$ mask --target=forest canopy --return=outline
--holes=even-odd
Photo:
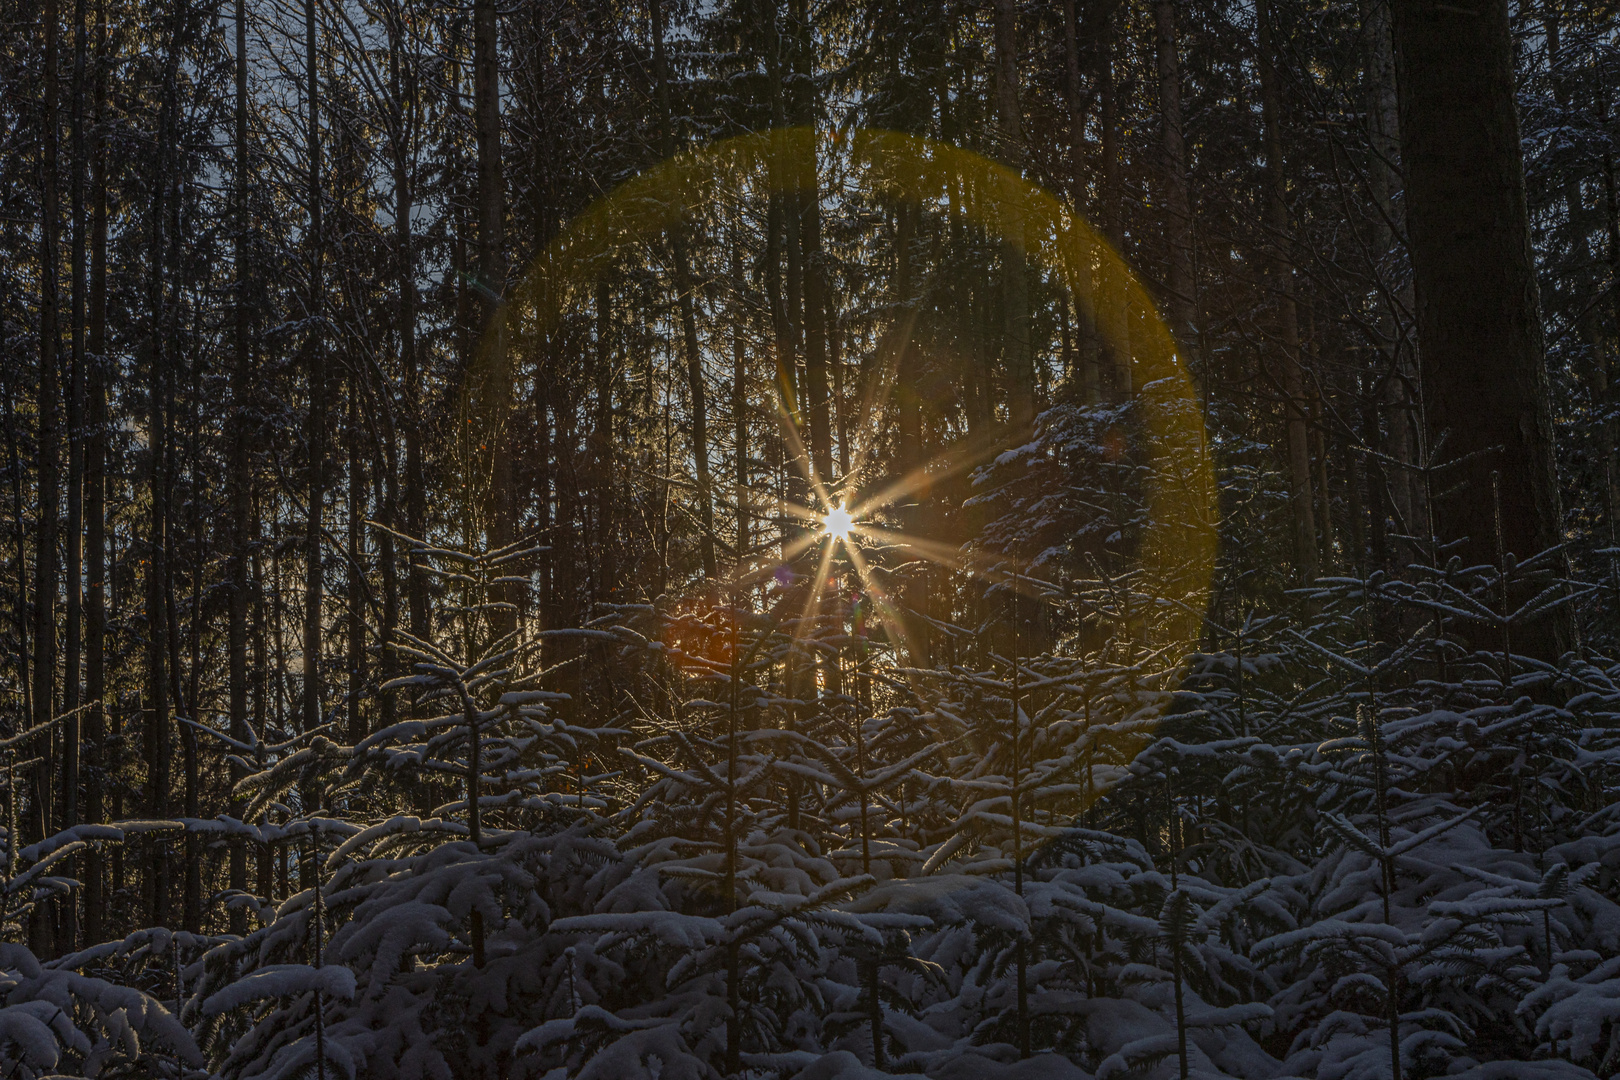
[[[1568,1080],[1620,1074],[1620,483],[1620,360],[1619,11],[1598,0],[296,0],[0,0],[0,1076],[13,1077],[719,1080],[1190,1080]]]

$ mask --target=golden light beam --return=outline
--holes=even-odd
[[[869,423],[883,403],[891,399],[903,361],[912,344],[912,339],[920,314],[915,304],[909,304],[897,327],[891,327],[884,345],[885,355],[882,362],[875,366],[872,378],[868,378],[856,416],[856,433],[875,432],[876,426]],[[857,439],[850,472],[857,477],[862,474],[878,440],[874,434],[865,440]]]
[[[852,528],[858,534],[888,545],[913,551],[927,560],[954,570],[971,573],[974,569],[973,565],[962,557],[959,549],[946,544],[910,534],[897,532],[864,522],[858,522]]]
[[[779,394],[779,415],[784,422],[780,424],[785,440],[789,443],[790,457],[794,461],[822,507],[830,508],[834,503],[822,480],[816,473],[813,461],[795,419],[787,410]]]
[[[780,566],[790,564],[811,547],[820,542],[820,537],[814,533],[806,532],[793,540],[783,548],[780,559],[746,574],[739,575],[729,584],[733,587],[746,587],[754,585],[771,578]],[[807,516],[805,520],[814,520],[813,516]]]
[[[794,634],[795,643],[801,641],[807,636],[812,618],[818,611],[822,590],[832,559],[835,543],[829,542],[824,547],[819,564],[810,584],[803,613]]]
[[[1000,444],[997,436],[981,435],[966,445],[956,447],[933,458],[863,499],[853,508],[852,513],[857,518],[868,516],[875,510],[887,507],[934,484],[948,480],[984,463],[993,456]]]
[[[783,501],[779,508],[784,516],[788,516],[809,524],[818,525],[824,522],[825,511],[819,511],[811,507],[793,502]]]
[[[1024,574],[1015,559],[1003,556],[993,565],[977,564],[962,557],[960,550],[941,543],[863,523],[856,523],[852,527],[853,532],[893,546],[907,548],[933,563],[1001,585],[1033,599],[1043,599],[1059,589],[1055,584]],[[1010,564],[1014,569],[1002,569]]]
[[[882,585],[873,576],[868,564],[855,545],[849,545],[846,549],[863,585],[874,599],[874,609],[891,640],[899,643],[914,661],[918,658],[903,620],[899,618]]]

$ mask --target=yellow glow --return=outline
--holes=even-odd
[[[826,534],[841,541],[847,541],[853,525],[853,518],[844,505],[840,504],[826,513],[823,517],[823,529]]]
[[[462,379],[462,409],[469,426],[466,437],[469,497],[487,498],[488,456],[513,398],[495,395],[484,401],[474,388],[512,384],[523,355],[510,342],[546,332],[578,305],[591,303],[595,281],[620,261],[645,258],[645,245],[684,225],[695,208],[728,205],[737,197],[812,193],[826,154],[847,154],[851,190],[863,198],[898,200],[945,219],[960,220],[1010,243],[1063,285],[1080,313],[1119,355],[1130,358],[1132,399],[1153,471],[1144,493],[1149,506],[1134,563],[1155,568],[1169,602],[1156,609],[1153,645],[1172,661],[1200,646],[1215,563],[1218,513],[1212,460],[1193,383],[1152,296],[1103,237],[1053,196],[1004,167],[968,150],[896,132],[857,129],[829,143],[828,133],[801,127],[739,136],[686,151],[630,180],[571,220],[538,258],[501,310],[506,314],[480,342],[477,378]],[[735,569],[737,586],[760,585],[819,547],[819,564],[809,581],[795,635],[801,638],[817,628],[834,561],[847,560],[885,631],[896,673],[912,681],[903,664],[932,667],[926,640],[911,639],[929,620],[885,589],[896,561],[921,561],[1045,598],[1059,592],[1016,563],[989,565],[941,539],[880,526],[886,509],[927,499],[931,488],[995,458],[1006,434],[998,429],[960,443],[836,508],[832,496],[867,487],[865,479],[830,489],[802,435],[797,391],[788,368],[779,363],[772,398],[786,456],[802,474],[802,496],[786,501],[772,481],[751,490],[754,503],[779,507],[783,520],[782,548],[760,543]],[[916,330],[916,306],[892,329],[897,348],[883,350],[860,394],[848,477],[880,478],[869,460],[889,445],[884,410],[894,408],[902,357]],[[1174,697],[1164,692],[1139,710],[1125,734],[1088,736],[1111,765],[1130,762],[1152,739],[1150,722]],[[1096,799],[1102,789],[1087,782],[1085,801]]]

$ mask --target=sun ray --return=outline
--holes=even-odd
[[[795,417],[787,410],[785,402],[779,393],[778,401],[780,425],[784,438],[789,444],[790,457],[810,487],[821,506],[830,507],[834,502],[822,479],[817,474]]]
[[[812,578],[807,594],[806,603],[799,624],[794,633],[795,642],[803,641],[808,634],[811,621],[819,606],[823,586],[832,560],[835,544],[830,542],[825,545],[816,571]]]
[[[802,522],[819,525],[823,522],[824,513],[798,503],[785,501],[779,506],[784,515],[792,517]]]
[[[890,546],[907,549],[928,560],[952,570],[971,572],[974,568],[971,562],[963,558],[959,550],[946,544],[908,533],[898,532],[865,522],[854,525],[854,531],[858,534]]]
[[[852,460],[851,473],[858,476],[863,473],[868,460],[877,444],[878,423],[870,423],[882,403],[889,402],[897,382],[900,368],[907,353],[913,346],[912,339],[919,316],[919,309],[914,305],[908,305],[898,325],[890,330],[889,339],[885,344],[885,358],[876,366],[863,394],[856,417],[857,444]],[[860,433],[868,433],[871,437],[860,439]]]
[[[1004,556],[991,565],[965,558],[959,550],[948,545],[910,534],[897,532],[862,522],[851,528],[856,533],[892,546],[908,549],[935,564],[1005,587],[1010,587],[1022,595],[1037,599],[1047,597],[1057,590],[1057,585],[1028,575],[1016,559]]]
[[[861,500],[850,512],[857,518],[869,515],[872,511],[887,507],[930,486],[952,478],[990,460],[1001,448],[1001,439],[988,434],[938,455]]]
[[[779,560],[770,560],[765,564],[746,574],[738,575],[730,584],[735,587],[745,587],[757,584],[774,576],[783,565],[790,564],[811,547],[820,542],[819,536],[810,532],[805,532],[788,543],[783,549]]]
[[[858,577],[874,600],[874,608],[888,635],[905,649],[907,655],[915,659],[916,655],[908,631],[883,586],[871,572],[870,566],[855,545],[849,545],[848,551]]]

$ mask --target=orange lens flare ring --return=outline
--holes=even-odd
[[[470,424],[477,417],[487,428],[464,467],[487,486],[513,388],[512,343],[541,342],[557,334],[566,310],[589,310],[597,278],[627,253],[642,258],[702,206],[734,202],[740,193],[789,193],[810,189],[822,152],[846,155],[845,185],[864,179],[870,191],[961,219],[1012,245],[1063,280],[1080,310],[1116,354],[1130,358],[1130,380],[1150,466],[1145,521],[1137,558],[1164,596],[1154,647],[1184,659],[1199,643],[1217,554],[1216,491],[1202,413],[1188,372],[1152,298],[1112,247],[1088,224],[1046,191],[979,154],[913,135],[862,129],[836,139],[810,128],[790,128],[726,139],[684,152],[623,183],[571,221],[543,251],[507,298],[502,317],[484,334],[460,404]],[[794,508],[820,529],[798,543],[825,541],[822,575],[834,541],[841,543],[864,580],[866,564],[850,534],[891,535],[858,521],[871,503],[835,506],[820,477],[809,477],[821,511]],[[1104,747],[1106,756],[1127,763],[1151,738],[1144,733]],[[900,622],[878,589],[872,589],[873,613],[899,633]],[[1129,726],[1140,733],[1147,730],[1160,706],[1145,705]],[[927,552],[925,539],[907,538],[918,551]],[[1158,685],[1172,687],[1182,668]],[[1151,695],[1167,705],[1169,693]]]

